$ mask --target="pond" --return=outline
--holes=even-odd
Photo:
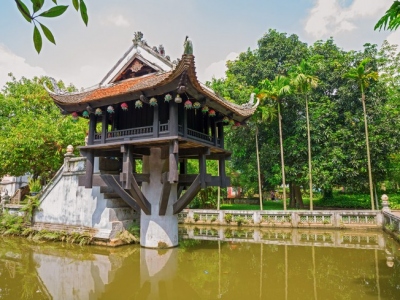
[[[377,231],[262,229],[241,230],[219,227],[211,228],[199,227],[180,227],[181,239],[179,248],[164,250],[145,249],[135,245],[112,248],[73,245],[60,243],[40,243],[19,238],[1,237],[0,260],[0,299],[396,299],[400,299],[400,245],[384,233]]]

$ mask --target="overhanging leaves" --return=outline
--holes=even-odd
[[[68,6],[60,5],[53,7],[46,11],[40,14],[39,16],[43,17],[47,17],[51,18],[53,17],[57,17],[61,15],[67,10]]]
[[[37,27],[35,26],[34,25],[33,39],[34,45],[37,52],[40,53],[40,52],[42,48],[42,38],[40,33]]]
[[[29,10],[23,2],[19,0],[15,0],[16,3],[19,10],[24,18],[30,23],[31,23],[32,18],[30,14]]]
[[[46,37],[51,43],[56,44],[55,41],[54,37],[51,31],[44,25],[40,23],[39,23],[41,27],[43,32]]]

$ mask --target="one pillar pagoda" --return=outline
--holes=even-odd
[[[201,189],[211,186],[227,187],[230,181],[225,172],[225,162],[232,154],[224,148],[224,126],[241,126],[254,112],[258,104],[237,105],[222,98],[197,80],[194,57],[190,40],[185,40],[185,52],[180,60],[172,63],[162,47],[149,47],[143,39],[142,33],[136,33],[131,47],[109,72],[97,87],[80,92],[68,93],[62,92],[55,88],[48,93],[64,114],[70,114],[74,117],[89,118],[89,126],[87,144],[79,148],[82,156],[86,157],[86,174],[80,178],[79,184],[88,188],[95,186],[108,186],[134,209],[141,211],[141,246],[155,248],[175,247],[178,243],[178,229],[177,214],[185,208]],[[119,160],[121,164],[120,174],[94,173],[95,158],[111,158]],[[219,160],[219,176],[212,176],[207,173],[206,160]],[[187,174],[187,159],[198,159],[199,174]],[[136,167],[136,160],[142,160],[142,172],[138,174]]]

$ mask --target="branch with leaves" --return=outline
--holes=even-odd
[[[394,2],[391,6],[386,12],[384,16],[378,21],[373,30],[377,30],[377,29],[381,30],[382,28],[385,30],[396,30],[400,25],[400,1],[394,1]]]
[[[42,36],[39,27],[44,35],[50,43],[56,44],[55,39],[50,29],[40,22],[39,23],[38,18],[53,18],[61,16],[68,9],[68,5],[58,5],[57,0],[51,0],[55,5],[47,10],[43,11],[43,7],[46,1],[47,0],[31,0],[32,4],[32,10],[29,10],[26,4],[21,0],[15,0],[18,9],[27,22],[34,24],[33,39],[34,45],[37,52],[40,53],[42,46]],[[76,11],[80,12],[82,19],[87,27],[88,22],[87,8],[84,0],[72,0],[72,3]]]

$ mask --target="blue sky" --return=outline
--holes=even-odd
[[[22,76],[30,78],[36,75],[48,75],[79,87],[89,87],[99,82],[129,47],[135,31],[141,31],[149,45],[156,46],[163,44],[167,54],[173,59],[180,57],[183,51],[183,42],[187,34],[193,42],[198,77],[203,81],[223,76],[227,59],[233,59],[241,52],[257,48],[257,41],[271,28],[290,34],[297,34],[301,40],[310,44],[317,40],[332,37],[339,46],[346,50],[360,50],[365,42],[380,44],[387,38],[390,43],[397,44],[400,38],[400,32],[373,32],[374,25],[394,1],[390,0],[222,0],[99,0],[86,0],[89,14],[89,25],[87,29],[71,5],[71,0],[58,0],[59,4],[67,4],[71,6],[62,17],[54,19],[46,19],[42,22],[53,31],[57,44],[55,46],[45,41],[41,53],[37,55],[32,42],[32,25],[26,22],[19,13],[13,0],[0,0],[0,89],[8,79],[7,73],[12,72],[18,79]],[[29,6],[31,1],[24,0]]]

